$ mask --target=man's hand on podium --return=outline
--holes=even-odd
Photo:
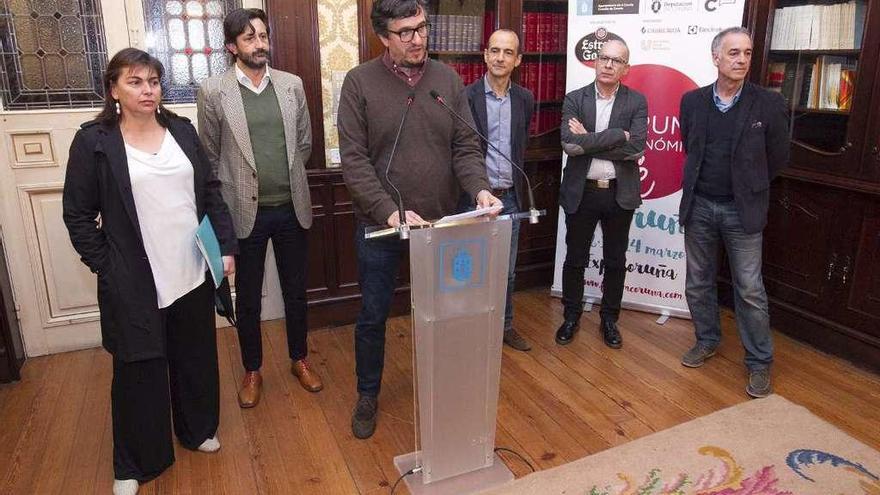
[[[405,220],[408,225],[425,225],[429,223],[423,219],[417,214],[410,210],[405,210]],[[394,211],[388,218],[386,223],[392,228],[396,228],[400,226],[399,215],[398,211]]]
[[[478,194],[476,198],[477,208],[498,207],[503,207],[502,201],[498,198],[492,195],[490,191],[486,190],[481,190]],[[488,214],[488,216],[492,217],[496,217],[500,213],[500,209],[495,211]]]

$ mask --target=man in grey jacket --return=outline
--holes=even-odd
[[[296,75],[269,68],[269,28],[266,15],[261,9],[235,9],[224,20],[225,45],[235,59],[234,66],[224,73],[205,80],[198,91],[198,117],[200,136],[208,156],[222,183],[222,194],[230,209],[240,248],[236,261],[236,311],[238,318],[238,333],[245,375],[238,397],[241,408],[255,407],[261,398],[262,346],[260,328],[261,302],[265,260],[268,243],[271,238],[284,301],[288,349],[292,373],[306,390],[314,392],[322,390],[321,378],[307,365],[307,330],[306,269],[308,230],[312,223],[311,204],[305,169],[311,150],[311,127],[302,81]]]
[[[629,70],[629,49],[623,40],[610,40],[602,46],[595,65],[596,81],[565,96],[561,129],[562,146],[568,157],[561,185],[559,202],[566,215],[566,256],[563,267],[563,289],[564,321],[557,331],[556,342],[564,346],[572,341],[579,327],[584,291],[584,270],[589,258],[590,245],[597,224],[602,224],[604,273],[600,328],[605,344],[613,348],[622,347],[622,339],[616,324],[619,315],[626,271],[626,254],[629,230],[634,211],[641,203],[638,160],[644,152],[647,129],[647,103],[643,95],[621,84],[620,80]]]

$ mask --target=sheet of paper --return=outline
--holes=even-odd
[[[474,218],[500,211],[503,207],[499,205],[490,207],[478,208],[474,210],[458,214],[446,216],[433,223],[436,225],[457,221],[470,218]]]

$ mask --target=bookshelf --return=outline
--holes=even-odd
[[[536,107],[530,127],[530,154],[526,157],[535,161],[558,159],[561,153],[559,142],[559,124],[561,120],[562,101],[565,94],[565,78],[567,31],[567,2],[555,0],[525,0],[514,5],[512,9],[512,23],[516,23],[523,45],[523,61],[518,72],[517,79],[520,84],[532,91],[536,100]]]
[[[429,42],[429,56],[450,65],[459,75],[466,86],[484,75],[485,71],[483,52],[487,39],[497,27],[497,5],[495,0],[434,0],[429,3],[430,12],[429,21],[432,27]]]
[[[782,93],[790,110],[791,164],[771,186],[768,222],[764,232],[763,278],[770,298],[771,325],[826,351],[846,357],[863,366],[880,371],[880,0],[750,0],[745,23],[755,35],[751,81]]]
[[[765,85],[783,95],[791,111],[792,121],[792,139],[808,150],[827,154],[845,150],[849,141],[847,132],[859,71],[859,64],[867,7],[866,0],[852,0],[834,3],[812,3],[793,0],[782,0],[773,9]],[[814,132],[815,127],[822,127],[824,132]]]

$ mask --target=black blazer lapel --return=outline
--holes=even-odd
[[[591,83],[582,93],[582,101],[581,108],[583,112],[584,121],[581,122],[585,128],[590,132],[595,132],[596,118],[596,102],[595,91],[596,93],[595,83]]]
[[[512,155],[514,160],[518,160],[518,154],[514,148],[522,146],[524,144],[519,142],[519,133],[518,131],[522,125],[522,120],[526,112],[524,99],[515,86],[511,85],[510,95],[511,101],[511,127]],[[517,164],[521,166],[523,164]]]
[[[705,107],[702,107],[706,110],[700,112],[699,124],[697,127],[699,130],[699,146],[701,155],[699,159],[702,163],[702,151],[705,147],[705,143],[707,138],[707,134],[709,127],[709,121],[711,112],[715,111],[715,104],[713,94],[713,85],[707,86],[704,90],[701,96],[707,102]]]
[[[482,135],[487,135],[488,129],[488,119],[485,98],[485,78],[481,78],[479,84],[473,85],[472,90],[474,92],[472,96],[474,103],[475,101],[474,108],[476,114],[475,124]],[[485,149],[485,144],[482,145]]]
[[[99,138],[96,143],[95,151],[105,154],[120,194],[124,207],[138,235],[142,239],[137,213],[132,192],[130,176],[127,164],[127,157],[121,132],[118,126],[106,128],[104,132],[99,133]]]
[[[753,106],[755,99],[754,90],[749,83],[745,83],[740,98],[737,104],[741,106],[738,113],[733,135],[731,141],[731,157],[735,157],[735,151],[741,138]]]
[[[628,91],[626,87],[621,84],[618,89],[618,91],[613,104],[609,120],[609,128],[621,128],[623,124],[619,122],[620,117],[628,106]]]

